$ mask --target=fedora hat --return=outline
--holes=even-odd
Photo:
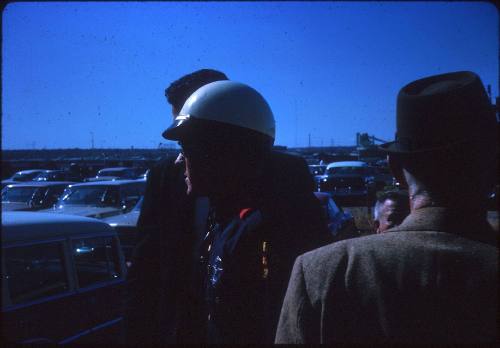
[[[379,147],[387,152],[404,153],[412,153],[430,151],[452,146],[461,143],[474,142],[488,135],[492,130],[496,131],[497,123],[493,109],[483,85],[478,75],[468,71],[461,71],[431,76],[417,80],[408,84],[401,89],[397,98],[396,132],[395,141],[383,144]]]

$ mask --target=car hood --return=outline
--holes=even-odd
[[[2,202],[2,211],[14,211],[31,210],[31,209],[27,203],[21,202]]]
[[[122,210],[118,207],[98,207],[86,205],[78,205],[70,206],[66,206],[42,210],[40,212],[58,213],[62,214],[77,215],[88,217],[99,218],[99,219],[116,215],[122,214]]]
[[[340,178],[340,179],[344,178],[348,179],[355,178],[362,178],[366,177],[366,175],[360,174],[331,174],[327,175],[323,175],[322,178],[330,179],[331,178]]]
[[[131,212],[123,214],[105,218],[101,219],[105,222],[113,226],[136,226],[139,217],[140,211],[131,211]]]

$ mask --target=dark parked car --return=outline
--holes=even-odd
[[[330,163],[327,167],[325,174],[319,178],[318,185],[318,191],[330,193],[339,204],[344,205],[358,204],[371,206],[375,198],[376,188],[375,178],[373,168],[366,163],[361,161],[343,161],[339,162]]]
[[[126,269],[123,256],[116,233],[109,225],[98,220],[75,216],[47,214],[35,212],[4,212],[2,216],[2,307],[2,341],[29,344],[46,344],[89,343],[98,344],[123,343],[124,292],[125,288]]]
[[[319,200],[324,214],[328,223],[328,228],[334,238],[334,241],[357,237],[359,233],[354,221],[352,214],[348,212],[344,212],[342,208],[337,205],[330,194],[322,192],[314,192],[315,195]]]
[[[53,208],[44,210],[44,212],[68,214],[78,215],[97,218],[103,218],[125,213],[131,210],[137,203],[144,194],[146,181],[142,179],[136,180],[102,181],[97,182],[81,183],[69,185]]]
[[[315,176],[319,175],[323,175],[326,169],[327,165],[308,165],[311,175]]]
[[[395,179],[387,166],[375,166],[370,168],[373,172],[374,179],[377,191],[383,190],[386,186],[390,186],[391,187],[395,186]]]
[[[65,181],[78,182],[83,180],[83,178],[79,175],[75,173],[69,171],[63,170],[45,170],[33,179],[33,181]]]
[[[22,183],[14,185],[7,185],[2,191],[2,211],[9,211],[18,210],[31,211],[45,209],[52,207],[57,201],[66,187],[73,182],[30,182],[28,183]]]

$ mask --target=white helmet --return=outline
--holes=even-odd
[[[254,89],[244,84],[237,82],[224,80],[226,81],[218,81],[207,84],[198,89],[187,99],[178,115],[171,126],[163,132],[163,137],[172,140],[178,140],[182,137],[181,130],[187,129],[189,124],[196,120],[213,121],[253,130],[271,137],[274,141],[275,135],[275,122],[273,114],[266,100]]]

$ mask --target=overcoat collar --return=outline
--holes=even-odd
[[[472,239],[490,244],[497,244],[498,240],[496,234],[487,221],[485,216],[480,216],[465,212],[457,211],[450,208],[440,207],[426,207],[415,210],[409,215],[405,219],[400,225],[385,231],[389,232],[432,231],[450,233],[456,234],[466,238]]]

